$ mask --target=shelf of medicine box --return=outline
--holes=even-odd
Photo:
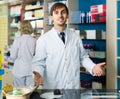
[[[38,27],[32,29],[36,30],[35,31],[39,30],[43,30],[44,28],[45,27],[40,27],[36,28]]]
[[[43,9],[45,7],[43,6],[34,6],[32,7],[31,5],[31,8],[25,8],[25,11],[29,11],[34,10]]]
[[[32,28],[34,29],[34,33],[39,34],[41,34],[41,32],[44,32],[44,28]]]
[[[96,51],[92,50],[94,51],[90,50],[88,53],[91,58],[100,58],[101,59],[106,58],[106,54],[105,51]],[[89,50],[89,49],[88,48],[88,50]]]
[[[18,5],[11,6],[9,7],[10,13],[10,17],[15,17],[20,16],[21,12],[20,14],[20,11],[22,7],[22,5],[20,4]],[[13,7],[17,7],[17,9],[15,8]],[[13,11],[13,9],[14,9],[14,10]]]
[[[35,33],[35,36],[41,36],[43,34],[41,33]]]
[[[90,57],[91,60],[95,63],[97,63],[106,62],[106,58],[94,58]]]
[[[24,2],[23,3],[27,5],[28,4],[36,3],[38,1],[40,1],[40,3],[45,1],[43,0],[23,0]]]
[[[87,72],[80,72],[80,80],[88,81],[97,82],[104,84],[106,83],[106,75],[105,74],[101,76],[94,76]]]
[[[17,29],[18,29],[19,25],[19,23],[13,23],[15,24],[11,23],[10,24],[10,28]]]
[[[20,15],[21,14],[14,14],[9,16],[12,18],[14,18],[18,17],[19,19]]]
[[[45,24],[48,26],[53,26],[53,24]]]
[[[10,28],[17,29],[18,29],[18,26],[12,26],[11,24]]]
[[[10,3],[10,7],[14,6],[18,6],[22,4],[22,1],[20,0],[19,1],[13,2]]]
[[[45,18],[38,18],[30,17],[28,18],[23,20],[30,20],[28,21],[39,20],[43,20]]]
[[[84,23],[78,23],[80,22],[76,23],[72,23],[72,22],[69,24],[76,25],[82,25],[91,24],[89,25],[94,24],[106,24],[106,22],[96,22]]]
[[[90,43],[94,45],[95,46],[96,46],[94,49],[94,51],[105,51],[106,49],[107,48],[102,48],[107,45],[106,44],[106,39],[83,39],[81,36],[81,38],[83,42],[83,44],[88,43]],[[102,47],[99,47],[99,45],[102,46]],[[97,47],[97,48],[96,49],[96,47]]]
[[[53,26],[55,24],[48,24],[48,23],[45,25],[49,26]],[[66,25],[67,25],[67,24],[66,23]]]
[[[82,40],[93,41],[102,41],[106,42],[106,39],[85,39],[81,37]]]
[[[88,39],[80,38],[84,41],[105,41],[106,43],[106,39]]]

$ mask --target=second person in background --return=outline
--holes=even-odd
[[[31,36],[32,32],[33,34],[33,29],[29,21],[22,21],[20,25],[19,29],[21,36],[17,38],[16,37],[13,43],[12,47],[10,51],[10,59],[14,64],[12,72],[13,73],[14,87],[18,87],[25,86],[33,85],[34,83],[33,77],[32,74],[32,68],[31,66],[33,57],[35,53],[36,39]]]

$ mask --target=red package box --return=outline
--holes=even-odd
[[[94,22],[106,22],[106,4],[103,4],[99,5],[91,6],[91,21]]]

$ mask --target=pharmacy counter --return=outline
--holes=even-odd
[[[62,93],[58,95],[54,95],[54,91],[52,90],[43,90],[39,92],[33,92],[33,95],[32,93],[30,99],[120,99],[120,94],[119,90],[99,90],[93,89],[95,90],[60,90],[60,93]]]
[[[31,95],[31,99],[104,99],[102,98],[107,99],[120,99],[120,94],[119,90],[99,90],[93,89],[95,90],[59,90],[61,91],[61,95],[56,96],[56,94],[54,97],[54,92],[51,90],[43,90],[43,91],[39,93],[35,92]]]

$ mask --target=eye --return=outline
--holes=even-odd
[[[56,11],[53,13],[57,14],[60,12]]]
[[[65,9],[64,11],[63,9],[62,14],[66,14],[67,13]]]

